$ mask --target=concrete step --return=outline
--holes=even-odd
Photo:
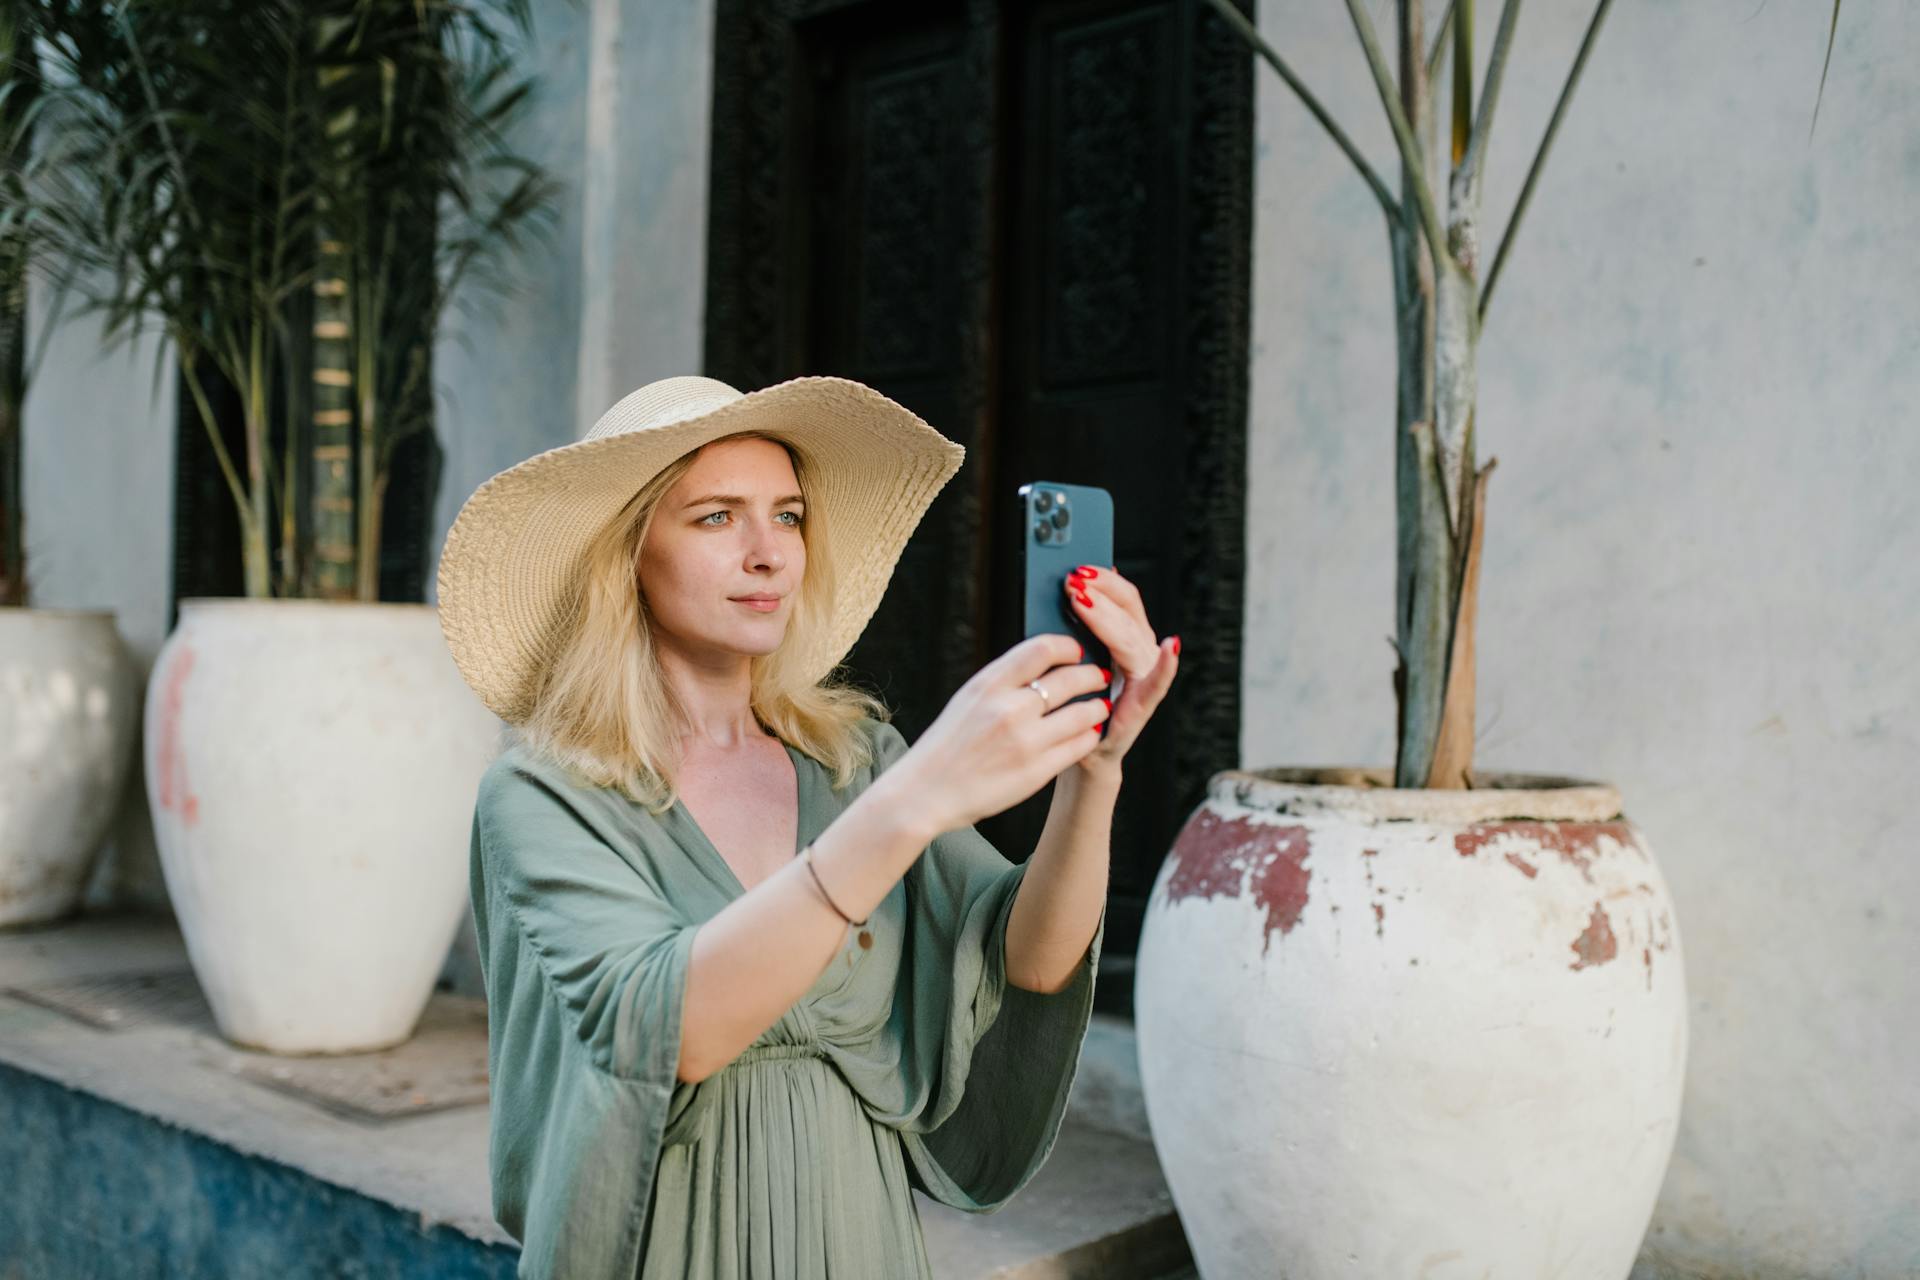
[[[0,1276],[258,1276],[284,1280],[309,1276],[512,1277],[519,1250],[491,1217],[488,1187],[485,1004],[447,991],[436,992],[413,1039],[383,1053],[293,1059],[241,1050],[219,1036],[170,917],[88,915],[48,928],[0,931],[0,1180],[15,1190],[0,1199]],[[1128,1026],[1103,1016],[1090,1034],[1065,1124],[1048,1163],[1023,1194],[999,1213],[968,1215],[918,1196],[930,1257],[943,1278],[1162,1280],[1191,1260],[1144,1125]]]

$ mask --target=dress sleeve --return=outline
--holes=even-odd
[[[675,1086],[688,961],[696,928],[674,912],[645,852],[592,823],[587,802],[565,785],[502,757],[483,778],[475,811],[472,866],[474,907],[489,1006],[491,1178],[496,1218],[523,1244],[519,1276],[630,1277],[637,1274],[646,1213]]]
[[[1047,995],[1009,985],[1006,975],[1006,927],[1027,863],[1012,863],[970,824],[936,837],[907,874],[908,916],[895,1011],[902,1043],[908,1113],[894,1119],[907,1153],[911,1185],[944,1204],[970,1212],[992,1212],[1007,1203],[1043,1166],[1057,1138],[1090,1019],[1096,969],[1106,921],[1104,908],[1086,954],[1065,987]],[[896,728],[879,724],[877,772],[904,753],[908,746]]]

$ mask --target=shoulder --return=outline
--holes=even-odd
[[[504,748],[488,765],[482,774],[478,787],[477,804],[483,809],[492,807],[524,790],[538,787],[542,782],[540,766],[520,744],[514,743]]]
[[[583,789],[564,769],[516,742],[507,746],[483,771],[476,793],[476,817],[484,823],[513,823],[563,821],[581,824],[589,806]]]

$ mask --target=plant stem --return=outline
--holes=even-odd
[[[1520,7],[1520,0],[1506,0],[1501,13],[1487,75],[1467,148],[1460,166],[1467,174],[1476,191],[1475,202],[1494,111],[1503,81]]]
[[[1483,322],[1492,293],[1528,206],[1539,176],[1605,16],[1613,0],[1599,0],[1544,134],[1524,181],[1513,212],[1505,229],[1480,294],[1479,312]]]
[[[1254,26],[1227,0],[1207,0],[1210,5],[1272,66],[1312,116],[1319,122],[1342,152],[1355,167],[1374,193],[1389,221],[1397,221],[1400,215],[1395,197],[1345,132],[1300,79],[1265,41]]]
[[[1453,55],[1452,77],[1453,93],[1451,119],[1451,164],[1457,168],[1466,152],[1469,136],[1472,104],[1473,34],[1473,0],[1459,0],[1453,23]],[[1406,0],[1414,4],[1420,0]]]
[[[1362,0],[1346,0],[1348,9],[1365,54],[1411,182],[1421,221],[1436,259],[1445,256],[1445,241],[1418,144],[1405,113],[1399,103],[1392,78]]]
[[[1449,40],[1458,0],[1449,0],[1442,15],[1426,59],[1426,79],[1429,84],[1433,83],[1441,56]]]
[[[218,419],[195,370],[195,358],[191,347],[178,326],[171,331],[180,369],[207,433],[218,464],[226,481],[243,527],[243,535],[251,514],[245,490],[219,429]]]

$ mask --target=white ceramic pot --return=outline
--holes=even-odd
[[[1659,869],[1612,787],[1530,775],[1475,774],[1473,790],[1398,790],[1380,770],[1272,770],[1217,773],[1155,880],[1136,961],[1136,1024],[1148,1121],[1178,1210],[1206,1280],[1626,1278],[1651,1215],[1677,1132],[1688,1038],[1682,952],[1673,906]]]
[[[138,718],[139,675],[108,611],[69,610],[0,607],[0,927],[48,923],[67,915],[79,904],[97,853],[120,804],[133,760],[133,741]]]
[[[468,907],[468,841],[479,778],[498,749],[502,724],[465,685],[448,653],[434,606],[290,600],[189,599],[157,659],[148,690],[145,731],[148,790],[163,873],[192,964],[223,1034],[239,1045],[281,1053],[370,1052],[411,1036]]]

